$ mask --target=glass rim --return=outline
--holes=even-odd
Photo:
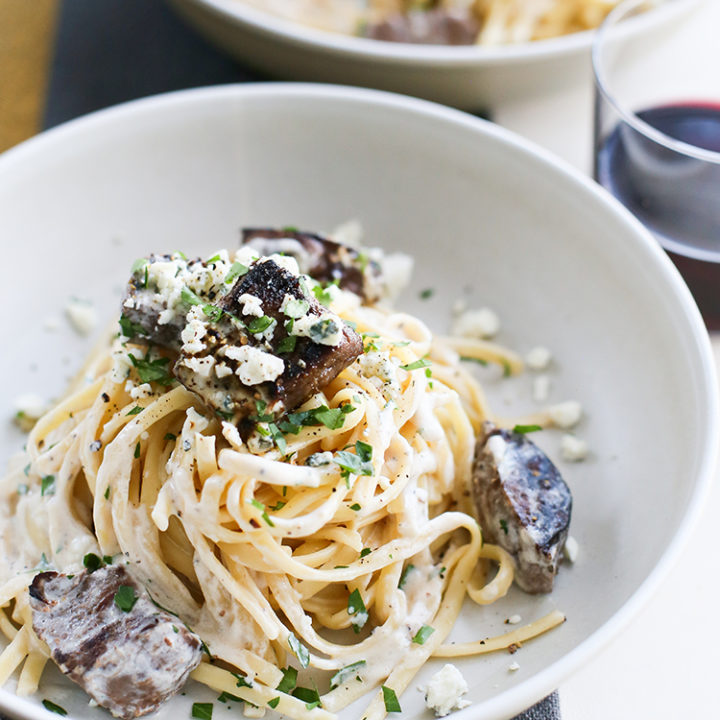
[[[609,88],[602,63],[603,49],[606,43],[606,36],[627,14],[643,5],[651,4],[657,4],[658,0],[624,0],[611,11],[599,27],[592,44],[591,57],[595,86],[605,99],[614,109],[623,121],[632,127],[638,132],[658,144],[672,151],[685,156],[711,163],[720,165],[720,153],[693,145],[674,138],[655,128],[643,120],[634,112],[623,106],[615,97]],[[621,26],[619,32],[626,34]]]

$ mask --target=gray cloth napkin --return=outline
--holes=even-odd
[[[187,27],[159,0],[62,0],[44,117],[44,127],[48,128],[86,113],[129,100],[168,91],[207,85],[265,80],[260,74],[231,60],[218,52]],[[560,720],[558,693],[554,693],[518,716],[515,720]]]

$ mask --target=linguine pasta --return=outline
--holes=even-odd
[[[565,620],[559,611],[498,638],[478,637],[464,644],[445,644],[465,600],[483,606],[504,597],[513,580],[513,559],[497,545],[485,544],[468,495],[474,446],[484,420],[493,418],[479,383],[460,361],[459,353],[518,372],[523,364],[512,352],[485,342],[436,338],[420,319],[404,313],[367,306],[352,292],[337,292],[332,309],[362,334],[366,352],[294,413],[296,426],[285,429],[283,442],[256,447],[240,438],[236,427],[208,409],[195,395],[171,380],[150,379],[126,360],[151,351],[120,336],[96,349],[64,399],[38,421],[28,438],[26,450],[3,481],[0,527],[0,627],[10,643],[0,656],[0,684],[19,668],[18,695],[36,692],[49,652],[33,631],[27,588],[38,571],[81,572],[85,555],[94,554],[110,563],[124,563],[159,605],[172,611],[201,637],[208,652],[192,678],[249,704],[295,718],[331,718],[344,707],[367,694],[367,720],[386,716],[389,690],[398,699],[427,659],[482,654],[530,639]],[[302,687],[309,669],[327,672],[320,689]]]

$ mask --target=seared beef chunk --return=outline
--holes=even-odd
[[[381,269],[378,263],[370,260],[353,248],[336,242],[317,234],[292,230],[264,229],[242,229],[242,242],[252,247],[262,255],[281,253],[293,256],[298,262],[300,272],[322,283],[337,282],[341,288],[358,294],[368,302],[376,302],[383,294],[380,278]]]
[[[186,628],[179,619],[158,608],[122,566],[107,566],[92,573],[82,572],[71,576],[48,572],[37,574],[29,588],[34,631],[47,645],[60,669],[83,688],[95,701],[116,716],[128,720],[154,711],[184,685],[189,674],[201,661],[201,639]]]
[[[392,14],[377,22],[368,23],[365,29],[364,36],[373,39],[394,42],[451,45],[471,45],[476,43],[481,26],[472,9],[435,8],[427,11],[414,11]]]
[[[263,409],[260,414],[278,417],[298,406],[325,386],[362,353],[362,339],[336,315],[320,305],[310,293],[304,291],[300,279],[268,259],[257,261],[217,305],[224,313],[216,323],[197,319],[197,332],[191,333],[193,320],[183,334],[186,341],[174,369],[177,378],[223,416],[236,422],[256,413],[260,402]]]
[[[515,579],[520,587],[529,593],[543,593],[551,591],[561,554],[567,535],[571,516],[572,498],[570,491],[557,469],[549,459],[526,435],[496,428],[492,423],[485,423],[484,436],[477,442],[473,473],[473,489],[481,527],[486,539],[502,547],[514,556],[517,568]]]
[[[183,313],[168,312],[167,296],[155,291],[159,289],[148,287],[147,276],[142,268],[133,273],[128,283],[122,309],[121,327],[125,335],[137,341],[147,341],[177,351],[181,348],[180,334],[185,324],[185,318]],[[171,262],[172,257],[168,255],[151,255],[147,264]],[[188,262],[188,268],[201,264],[199,260]]]

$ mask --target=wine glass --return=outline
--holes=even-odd
[[[717,36],[718,23],[707,22],[707,15],[689,16],[686,21],[670,29],[661,40],[648,41],[628,33],[621,21],[648,8],[647,0],[626,0],[610,13],[595,37],[592,58],[595,83],[594,178],[613,194],[650,229],[682,273],[701,310],[709,329],[720,330],[720,43]],[[720,22],[720,2],[708,11],[713,11]]]

